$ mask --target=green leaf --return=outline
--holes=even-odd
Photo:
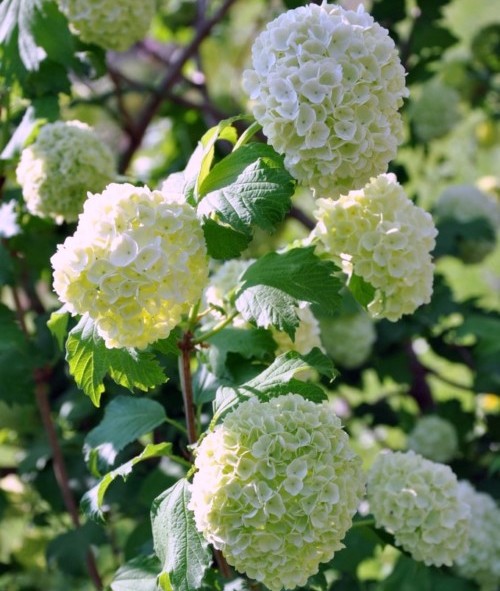
[[[190,498],[189,485],[186,479],[182,479],[156,499],[153,504],[151,513],[154,545],[155,551],[163,565],[159,581],[163,590],[182,591],[195,591],[200,588],[204,575],[210,564],[212,559],[208,544],[196,528],[193,513],[187,508]]]
[[[8,249],[0,241],[0,286],[5,285],[10,285],[14,284],[15,279],[14,270],[14,263],[11,255]]]
[[[171,454],[172,447],[172,443],[162,443],[158,444],[148,444],[144,449],[140,455],[135,457],[107,474],[91,489],[81,498],[81,510],[91,519],[97,521],[102,521],[104,517],[102,509],[105,494],[110,484],[119,476],[125,479],[131,474],[134,466],[138,463],[151,458],[162,456],[167,456]]]
[[[115,382],[131,390],[137,388],[144,391],[166,382],[167,379],[159,363],[151,353],[132,349],[108,349],[99,335],[93,322],[88,315],[84,315],[76,327],[71,330],[66,341],[66,359],[69,365],[69,369],[77,384],[97,407],[100,403],[100,398],[104,390],[104,378],[108,373]]]
[[[322,260],[314,254],[314,247],[292,249],[284,253],[269,253],[251,265],[242,276],[242,286],[237,294],[236,307],[246,320],[253,322],[265,328],[271,324],[293,337],[299,322],[295,309],[300,301],[310,302],[317,312],[329,316],[334,315],[341,303],[340,291],[342,284],[334,274],[338,269],[332,262]]]
[[[358,303],[365,308],[367,307],[369,303],[373,300],[375,292],[375,288],[369,283],[365,281],[362,277],[352,274],[349,280],[348,285],[349,290],[352,294]]]
[[[247,359],[255,358],[261,360],[271,356],[274,352],[277,346],[269,331],[258,329],[249,330],[232,327],[228,327],[206,340],[210,346],[209,353],[209,362],[216,376],[220,376],[225,366],[228,353],[236,353]]]
[[[145,398],[135,398],[127,396],[117,396],[106,407],[103,419],[99,425],[90,431],[85,439],[84,449],[86,460],[95,465],[95,461],[101,463],[108,469],[114,463],[119,452],[127,445],[165,422],[166,416],[163,406],[156,401]]]
[[[242,234],[250,239],[253,233],[253,228],[257,226],[268,232],[273,232],[277,223],[283,220],[291,206],[291,198],[294,192],[295,182],[283,164],[282,158],[269,145],[255,143],[242,146],[215,165],[199,188],[201,199],[198,204],[198,216],[204,221],[211,220],[224,228],[231,228],[233,232]]]
[[[228,226],[223,225],[214,220],[208,218],[203,221],[202,227],[209,257],[219,260],[225,260],[238,257],[248,246],[251,241],[251,236],[245,233],[239,232]]]
[[[54,337],[61,351],[63,350],[64,346],[64,341],[66,337],[68,324],[69,320],[69,313],[66,311],[64,306],[58,310],[53,312],[47,322],[47,326],[51,333]]]
[[[110,584],[111,591],[158,591],[158,587],[156,582],[161,566],[156,556],[152,555],[148,556],[138,556],[129,561],[118,569],[113,580]]]
[[[314,384],[306,384],[295,377],[313,369],[326,376],[330,379],[334,379],[336,372],[331,361],[317,348],[306,355],[302,355],[295,351],[290,351],[278,356],[270,366],[254,378],[236,387],[222,386],[218,388],[215,401],[215,411],[212,424],[216,423],[220,418],[242,401],[252,396],[256,396],[263,401],[291,392],[297,393],[317,403],[328,398],[322,388]]]

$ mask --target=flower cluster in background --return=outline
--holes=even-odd
[[[346,10],[339,6],[310,4],[284,13],[270,23],[255,41],[252,48],[252,68],[243,73],[243,86],[253,103],[253,112],[272,146],[285,156],[285,164],[293,176],[316,191],[319,196],[336,197],[339,193],[362,187],[372,176],[385,172],[389,161],[395,157],[397,148],[402,139],[402,122],[398,111],[407,95],[404,70],[400,63],[396,48],[386,29],[377,24],[370,15],[360,8],[357,12]]]
[[[343,547],[341,541],[352,524],[352,518],[364,491],[364,482],[359,459],[349,447],[347,435],[328,404],[316,404],[293,393],[263,403],[253,398],[240,404],[225,420],[203,439],[197,451],[195,464],[198,470],[193,479],[190,507],[194,512],[197,527],[236,569],[263,583],[273,591],[304,585],[309,577],[317,571],[320,563],[330,560],[335,551]]]
[[[461,238],[458,247],[458,254],[465,263],[477,263],[482,261],[486,256],[492,252],[496,244],[496,234],[500,225],[500,207],[494,199],[484,192],[473,185],[449,185],[441,194],[436,203],[434,211],[437,222],[448,221],[463,224],[477,220],[483,220],[489,232],[481,234],[475,231],[474,236]]]
[[[208,265],[203,234],[193,208],[177,197],[128,184],[110,184],[102,194],[91,195],[86,201],[75,234],[65,240],[51,260],[54,270],[54,288],[60,299],[72,314],[88,314],[95,322],[99,334],[109,347],[143,347],[168,335],[200,297],[208,279]]]
[[[458,440],[456,431],[454,425],[448,421],[436,415],[428,415],[420,418],[416,423],[413,429],[408,436],[408,448],[425,457],[436,462],[447,462],[454,458],[458,450]]]
[[[153,17],[156,11],[156,0],[142,0],[138,2],[134,0],[122,0],[118,2],[111,0],[102,0],[90,2],[86,0],[58,0],[60,9],[66,15],[71,26],[83,41],[96,44],[103,48],[118,51],[124,51],[140,40],[144,38],[150,26]]]
[[[427,565],[451,566],[455,560],[468,549],[470,507],[459,497],[457,477],[448,466],[430,461],[411,451],[406,452],[388,452],[379,454],[368,473],[367,491],[368,501],[378,527],[382,527],[393,533],[396,543],[412,555],[415,560],[422,561]]]
[[[468,550],[457,558],[455,568],[461,576],[474,580],[480,585],[482,591],[496,591],[500,578],[500,510],[495,501],[490,495],[476,491],[468,481],[459,481],[459,494],[462,501],[469,505],[471,510],[469,540]]]
[[[321,332],[321,341],[325,349],[334,362],[348,369],[353,369],[362,365],[370,356],[376,337],[374,322],[366,312],[361,309],[358,313],[331,318],[322,318],[320,322]]]
[[[76,221],[81,212],[88,192],[99,192],[116,177],[114,158],[110,149],[99,139],[88,125],[79,121],[58,122],[44,125],[33,143],[23,150],[16,172],[18,181],[22,188],[23,195],[28,211],[35,216],[54,219],[58,223]]]
[[[430,302],[432,291],[434,267],[430,253],[435,245],[436,230],[431,215],[413,204],[393,174],[383,174],[373,179],[361,190],[351,191],[337,200],[323,199],[318,200],[318,209],[315,214],[318,223],[312,235],[320,241],[320,248],[342,266],[345,273],[349,276],[353,273],[375,288],[374,296],[367,308],[374,317],[380,317],[395,321],[405,314],[412,314],[420,305]]]

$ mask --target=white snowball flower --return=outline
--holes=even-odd
[[[459,492],[461,500],[469,505],[471,510],[469,545],[468,550],[457,558],[455,568],[459,575],[475,581],[480,585],[481,591],[497,591],[500,578],[500,509],[491,496],[485,493],[477,492],[468,481],[459,481]]]
[[[35,216],[54,219],[58,223],[76,221],[85,201],[88,191],[93,192],[101,191],[116,176],[114,158],[112,152],[95,134],[89,126],[79,121],[58,122],[45,124],[41,129],[34,143],[23,150],[16,172],[18,181],[22,188],[23,195],[28,211]]]
[[[177,197],[128,184],[110,184],[102,194],[91,195],[85,203],[75,234],[65,240],[51,260],[54,271],[54,290],[72,314],[87,314],[94,320],[99,334],[109,348],[130,347],[143,348],[161,338],[165,338],[200,297],[207,281],[208,265],[204,237],[194,209]]]
[[[319,209],[314,213],[318,223],[311,236],[319,239],[321,249],[337,263],[341,265],[346,275],[356,274],[375,288],[374,299],[368,304],[368,310],[372,316],[395,321],[405,314],[411,314],[421,305],[429,302],[432,294],[433,274],[434,267],[430,253],[434,247],[437,232],[430,214],[414,204],[407,196],[394,174],[384,174],[372,179],[362,190],[352,191],[336,200],[322,199],[317,200]]]
[[[408,448],[425,457],[436,462],[447,462],[454,458],[458,450],[458,440],[456,430],[452,423],[436,415],[430,415],[419,418],[411,432],[409,433],[407,442]]]
[[[140,40],[144,38],[147,33],[156,9],[156,0],[68,0],[58,0],[60,9],[67,17],[72,29],[80,36],[84,42],[97,44],[103,48],[118,51],[124,51]]]
[[[347,434],[343,431],[340,421],[327,403],[316,404],[294,394],[287,394],[262,403],[254,397],[240,404],[225,420],[203,439],[196,453],[195,464],[198,470],[194,477],[189,508],[193,510],[197,528],[209,542],[222,552],[229,563],[252,578],[262,582],[272,591],[304,585],[309,577],[317,572],[320,563],[330,560],[335,552],[344,546],[341,542],[352,523],[352,517],[365,490],[360,458],[350,449]]]
[[[321,194],[327,192],[331,196],[360,187],[372,176],[385,172],[402,138],[402,122],[398,111],[408,93],[405,84],[405,74],[393,41],[382,27],[361,7],[355,12],[336,5],[310,4],[284,13],[270,23],[254,42],[252,50],[252,68],[243,73],[243,87],[253,103],[253,113],[271,144],[278,152],[285,155],[285,165],[294,177]]]
[[[376,337],[374,322],[366,312],[360,312],[335,318],[322,318],[320,322],[321,332],[321,340],[329,356],[338,364],[348,369],[353,369],[362,365],[370,356]]]
[[[439,197],[435,206],[435,215],[437,220],[452,220],[461,223],[465,223],[480,219],[485,220],[490,229],[490,235],[475,236],[461,239],[458,245],[458,255],[465,263],[478,263],[494,250],[496,242],[496,233],[500,225],[500,207],[494,199],[473,185],[453,185],[446,188]]]
[[[450,566],[468,548],[469,522],[470,508],[459,496],[458,483],[455,475],[448,466],[430,461],[412,451],[382,453],[378,455],[368,475],[367,492],[370,509],[374,516],[377,527],[382,527],[393,534],[397,544],[410,553],[415,560],[422,561],[427,565]]]
[[[0,204],[0,238],[10,238],[20,233],[20,228],[17,221],[16,204],[15,199],[8,202]]]

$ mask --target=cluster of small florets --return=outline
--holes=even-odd
[[[293,176],[319,193],[337,194],[362,186],[372,176],[386,171],[388,162],[395,157],[397,146],[402,139],[402,123],[398,111],[407,95],[404,70],[400,63],[394,43],[385,29],[360,7],[357,12],[346,10],[339,6],[310,4],[284,13],[270,23],[252,45],[252,69],[244,72],[243,86],[253,103],[253,112],[272,146],[285,156],[285,164]]]
[[[481,262],[495,247],[497,230],[500,225],[500,208],[494,199],[473,185],[454,185],[446,188],[437,200],[435,207],[435,213],[437,220],[453,220],[461,223],[465,223],[480,219],[484,220],[490,228],[490,236],[476,236],[462,239],[458,247],[458,254],[463,261],[469,263]]]
[[[91,195],[85,203],[75,234],[67,239],[51,259],[54,270],[54,289],[72,314],[87,314],[94,320],[99,334],[109,347],[133,347],[142,348],[161,338],[165,338],[180,321],[183,314],[200,298],[208,276],[206,249],[202,231],[193,208],[176,197],[127,184],[110,184],[102,194]]]
[[[124,51],[130,47],[136,42],[144,38],[149,28],[156,9],[156,0],[119,0],[101,0],[97,1],[83,0],[58,0],[61,11],[66,15],[71,26],[83,41],[96,44],[104,48],[119,51]]]
[[[458,440],[456,431],[452,423],[436,415],[430,415],[419,418],[412,431],[409,433],[407,442],[408,448],[425,457],[436,462],[447,462],[454,458],[458,449]]]
[[[31,214],[44,218],[53,218],[58,223],[76,221],[85,201],[88,191],[93,192],[101,191],[116,175],[113,155],[110,150],[95,134],[89,126],[79,121],[57,122],[43,125],[34,143],[23,150],[17,169],[17,179],[22,188],[23,196],[28,210]]]
[[[329,356],[338,364],[348,369],[353,369],[361,366],[370,356],[376,337],[376,333],[374,323],[370,316],[363,311],[335,318],[322,318],[320,323],[321,329],[321,340]]]
[[[458,108],[460,99],[458,92],[438,79],[433,79],[422,86],[420,98],[410,103],[409,113],[415,133],[421,140],[428,141],[444,135],[450,131],[457,122],[460,116]]]
[[[429,565],[439,566],[444,565],[451,566],[458,556],[462,555],[467,549],[470,511],[468,505],[458,497],[458,483],[455,475],[448,466],[430,461],[413,452],[382,453],[377,457],[368,475],[367,493],[371,511],[378,527],[382,527],[394,534],[396,543],[412,555],[414,559]]]
[[[478,492],[466,481],[459,481],[459,496],[471,509],[469,540],[469,549],[457,558],[455,565],[457,571],[460,576],[474,580],[480,585],[482,591],[497,591],[500,578],[500,509],[490,495]]]
[[[367,307],[372,316],[397,321],[403,314],[411,314],[421,305],[430,302],[433,282],[433,265],[430,253],[434,247],[437,232],[430,214],[417,206],[409,199],[393,174],[384,174],[372,179],[362,190],[352,191],[336,200],[318,199],[319,210],[315,213],[318,223],[312,235],[320,240],[321,248],[341,266],[347,275],[356,274],[375,288],[374,298]]]
[[[287,351],[293,350],[303,354],[310,352],[314,347],[322,348],[320,333],[320,327],[318,321],[312,312],[309,305],[303,305],[296,309],[297,314],[300,323],[295,332],[294,341],[289,337],[287,333],[273,329],[272,333],[274,339],[278,345],[276,353],[278,355]]]
[[[240,404],[225,420],[203,439],[197,451],[195,464],[198,470],[193,479],[190,507],[193,511],[197,528],[209,542],[222,551],[228,562],[238,570],[263,583],[273,591],[304,585],[309,577],[317,572],[320,563],[330,560],[335,551],[343,547],[341,541],[352,524],[352,517],[363,494],[364,482],[359,459],[349,447],[348,437],[341,427],[340,420],[326,403],[316,404],[297,395],[288,394],[263,403],[253,398]]]

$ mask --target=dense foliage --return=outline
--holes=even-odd
[[[293,0],[127,0],[0,0],[0,589],[7,591],[226,591],[300,589],[307,591],[498,591],[500,587],[500,246],[500,15],[495,3],[470,0],[346,0],[331,4]]]

